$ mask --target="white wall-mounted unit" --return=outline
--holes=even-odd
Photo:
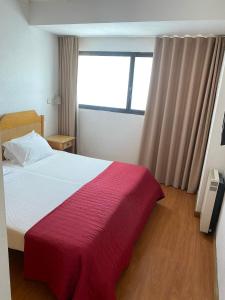
[[[223,199],[225,186],[224,179],[217,169],[211,169],[209,173],[208,179],[205,192],[202,209],[201,213],[200,224],[200,231],[207,233],[211,233],[215,230],[219,215]]]

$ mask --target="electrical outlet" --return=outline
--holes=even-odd
[[[47,104],[51,104],[52,102],[50,97],[48,97],[47,100]]]

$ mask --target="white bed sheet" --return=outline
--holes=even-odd
[[[81,156],[55,150],[55,154],[31,165],[24,167],[4,161],[3,166],[7,166],[7,170],[10,169],[13,171],[7,173],[4,177],[5,200],[6,212],[6,218],[9,248],[24,251],[24,235],[30,228],[64,201],[71,195],[89,181],[93,179],[111,164],[112,162]]]

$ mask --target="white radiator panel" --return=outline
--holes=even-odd
[[[208,179],[205,192],[202,208],[200,222],[200,231],[207,233],[210,232],[209,229],[210,224],[214,206],[217,192],[219,184],[219,173],[217,169],[211,169],[209,173]]]

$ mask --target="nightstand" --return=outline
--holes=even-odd
[[[64,150],[74,153],[75,149],[75,137],[60,135],[56,135],[54,136],[50,136],[46,138],[49,144],[53,149],[65,151]]]

